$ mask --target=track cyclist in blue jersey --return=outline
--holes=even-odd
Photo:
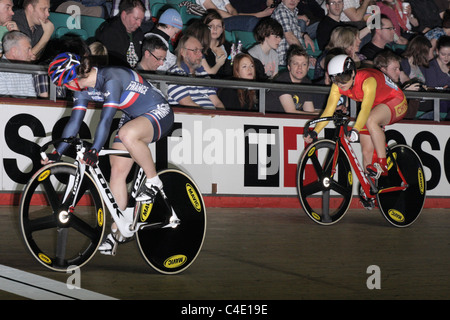
[[[98,152],[104,145],[109,135],[111,124],[118,109],[124,113],[119,125],[119,129],[112,146],[113,149],[127,150],[133,159],[117,156],[111,156],[111,168],[110,187],[117,204],[122,210],[126,208],[128,199],[128,192],[126,184],[126,178],[135,161],[144,170],[147,180],[136,197],[136,201],[149,203],[153,202],[156,195],[163,186],[161,181],[157,175],[155,165],[148,144],[157,141],[168,133],[173,124],[174,118],[173,112],[163,94],[133,70],[127,68],[110,66],[102,67],[93,67],[90,57],[80,57],[71,53],[62,53],[55,57],[49,66],[48,73],[54,84],[58,86],[65,86],[74,91],[73,99],[74,103],[70,119],[63,132],[62,137],[67,138],[77,134],[83,121],[89,100],[103,103],[100,119],[94,138],[92,148],[85,152],[83,160],[89,165],[95,166],[98,161]],[[117,227],[114,223],[111,230],[116,236],[109,234],[104,243],[98,248],[102,254],[110,254],[117,241],[122,241],[117,236]],[[49,154],[47,159],[42,162],[57,161],[69,145],[61,143],[53,154]],[[132,222],[133,217],[124,217]]]

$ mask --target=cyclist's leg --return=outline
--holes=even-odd
[[[390,123],[391,119],[391,111],[389,107],[385,104],[381,104],[376,106],[372,109],[370,113],[367,121],[366,126],[370,134],[371,139],[376,152],[379,159],[386,158],[386,139],[384,131],[382,127]],[[373,155],[370,153],[370,157]],[[371,161],[371,158],[368,160]]]
[[[126,123],[119,132],[119,138],[130,153],[135,162],[143,169],[147,179],[142,197],[139,195],[135,198],[139,201],[150,201],[162,187],[162,183],[157,174],[155,165],[148,144],[156,141],[167,134],[171,128],[173,123],[173,112],[168,104],[161,104],[151,109],[146,113]]]
[[[149,125],[149,121],[146,117],[140,116],[126,123],[120,130],[118,134],[121,141],[132,157],[142,168],[147,176],[148,177],[152,177],[156,175],[156,171],[152,156],[149,147],[148,149],[148,144],[152,142],[154,134],[154,130],[152,125]]]
[[[366,124],[366,126],[372,138],[378,159],[375,167],[371,166],[370,170],[374,173],[378,171],[377,176],[380,174],[387,175],[386,146],[386,139],[384,131],[382,127],[389,124],[392,124],[401,120],[405,115],[408,107],[407,105],[407,101],[402,91],[398,91],[396,96],[388,99],[376,106],[372,109]]]
[[[110,189],[113,194],[117,204],[121,210],[125,210],[127,205],[128,199],[128,191],[127,187],[126,182],[127,177],[134,163],[134,160],[130,158],[118,156],[111,156],[110,159],[111,166]],[[125,146],[120,142],[115,142],[112,144],[112,148],[118,150],[127,150]]]
[[[365,134],[361,133],[360,136],[360,142],[363,158],[363,167],[366,169],[367,165],[371,164],[372,158],[374,151],[374,147],[371,136],[369,134]]]
[[[111,171],[110,180],[110,188],[117,204],[121,210],[126,210],[128,199],[128,190],[126,182],[126,179],[134,163],[133,159],[119,156],[110,156]],[[111,226],[111,233],[107,235],[107,237],[98,249],[102,254],[109,255],[115,255],[117,249],[118,241],[120,242],[124,240],[118,231],[118,227],[114,221]],[[126,149],[117,136],[112,145],[112,149],[121,150],[126,150]],[[128,217],[128,219],[132,219],[132,217]]]

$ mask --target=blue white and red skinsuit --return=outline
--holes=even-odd
[[[89,101],[103,102],[103,107],[101,112],[100,119],[95,135],[92,148],[98,151],[103,147],[107,140],[112,122],[117,110],[121,110],[124,114],[118,129],[125,123],[140,116],[144,116],[149,119],[153,126],[154,130],[154,137],[152,142],[156,141],[167,134],[172,126],[174,118],[173,112],[162,93],[133,70],[127,68],[108,66],[109,67],[98,68],[96,83],[94,88],[87,88],[81,91],[75,91],[73,100],[74,104],[70,119],[63,132],[62,137],[67,138],[77,134],[83,121]],[[60,144],[57,149],[61,155],[67,147],[67,144]]]

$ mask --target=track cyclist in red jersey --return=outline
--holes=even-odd
[[[135,162],[144,170],[147,180],[136,196],[136,201],[151,203],[163,185],[156,172],[155,165],[148,144],[154,142],[167,135],[173,124],[174,118],[173,112],[166,99],[160,91],[150,84],[135,71],[128,68],[110,66],[104,67],[98,67],[93,66],[89,57],[80,57],[71,53],[60,53],[49,65],[48,73],[53,83],[58,86],[64,86],[74,91],[72,115],[63,131],[62,138],[68,138],[77,135],[86,112],[89,101],[103,102],[103,106],[91,149],[85,152],[83,160],[89,165],[94,166],[98,163],[98,152],[105,144],[108,138],[112,121],[117,110],[123,111],[124,115],[121,119],[117,135],[112,146],[113,149],[128,150],[133,159],[117,156],[111,157],[111,168],[110,187],[118,206],[122,210],[126,209],[128,193],[126,182],[127,176]],[[110,254],[117,239],[110,234],[99,248],[102,254]],[[56,149],[43,163],[58,160],[69,145],[62,143]],[[112,231],[118,227],[113,224]],[[124,217],[132,221],[133,217]]]
[[[361,102],[361,109],[352,129],[348,131],[348,137],[350,141],[354,142],[360,139],[363,157],[363,164],[369,175],[377,179],[381,175],[386,176],[388,172],[386,157],[386,138],[384,132],[384,126],[400,121],[405,116],[408,107],[406,97],[400,88],[387,76],[379,70],[369,68],[357,70],[354,61],[348,56],[343,54],[333,57],[329,62],[327,68],[328,73],[333,83],[331,87],[326,107],[321,117],[328,117],[334,115],[340,96],[344,95],[357,102]],[[326,126],[328,122],[319,122],[313,131],[304,133],[305,142],[310,143],[317,138],[317,134]]]

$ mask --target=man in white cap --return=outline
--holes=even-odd
[[[171,40],[175,38],[178,33],[180,32],[183,27],[183,22],[181,16],[177,10],[172,8],[165,10],[159,19],[157,24],[150,32],[145,35],[146,38],[155,35],[162,39],[168,49],[164,64],[157,68],[158,71],[167,71],[171,67],[176,64],[177,58],[170,49],[171,48],[170,44]]]

